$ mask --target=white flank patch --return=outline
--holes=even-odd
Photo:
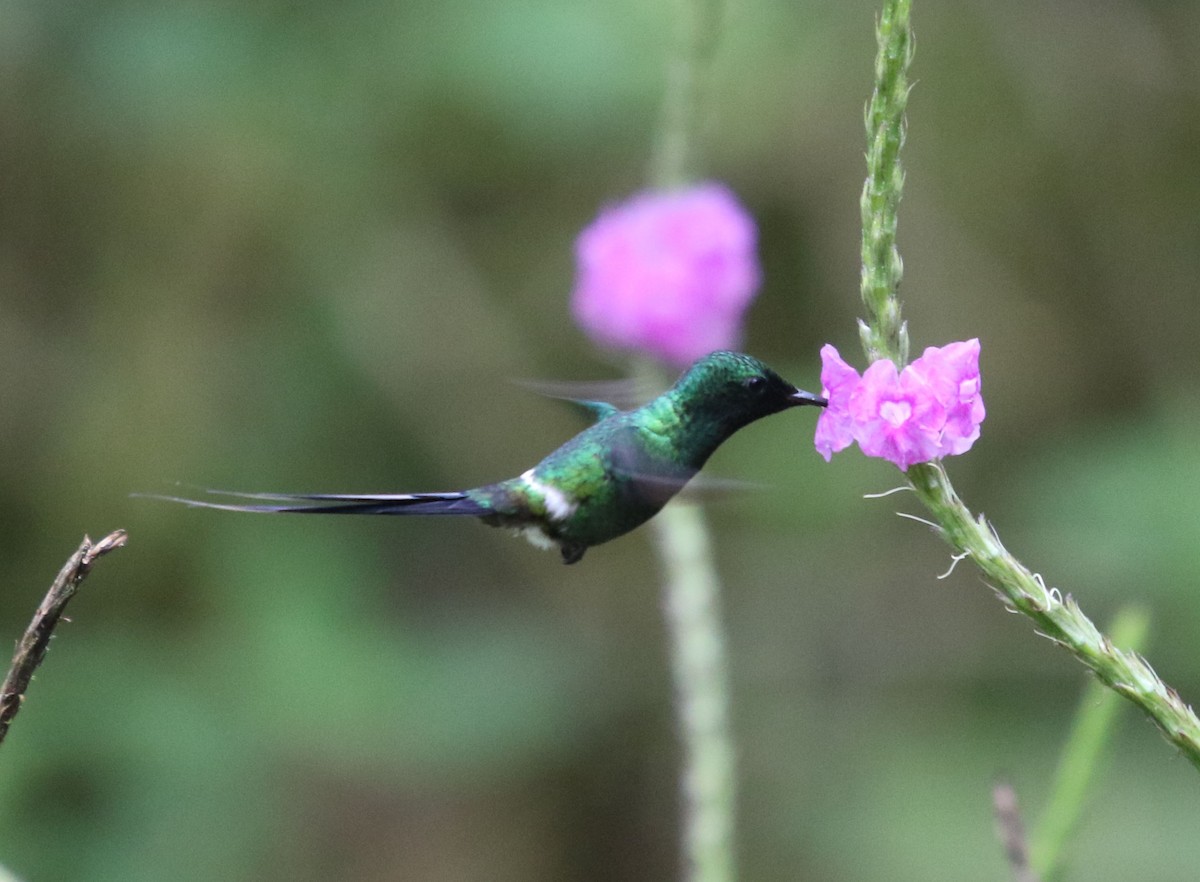
[[[571,516],[577,508],[577,503],[562,491],[557,488],[540,481],[534,477],[534,469],[524,472],[520,477],[532,491],[541,495],[549,518],[554,521],[561,521]]]
[[[522,536],[526,539],[534,546],[542,550],[550,550],[557,547],[557,543],[548,536],[540,527],[532,526],[528,526],[514,530],[514,534],[518,536]]]

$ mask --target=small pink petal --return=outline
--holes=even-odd
[[[910,366],[922,374],[934,389],[935,393],[947,412],[941,443],[942,455],[958,455],[969,449],[980,435],[980,425],[987,413],[981,395],[981,379],[979,366],[980,344],[978,338],[966,341],[951,343],[943,347],[930,347]]]
[[[818,418],[814,440],[817,451],[829,462],[833,454],[849,446],[854,440],[851,415],[848,410],[849,400],[860,379],[858,372],[843,360],[834,346],[827,344],[821,348],[822,369],[821,376],[823,398],[827,398],[829,403]]]

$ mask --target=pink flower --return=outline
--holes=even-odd
[[[743,314],[757,291],[761,276],[755,255],[756,233],[753,221],[725,185],[708,183],[677,191],[640,193],[623,203],[607,208],[580,235],[576,243],[577,273],[571,306],[577,322],[595,340],[605,346],[641,351],[677,365],[685,365],[716,349],[735,348],[740,340]]]
[[[947,409],[946,421],[943,430],[941,442],[946,455],[956,455],[969,449],[980,434],[980,425],[986,414],[981,394],[981,380],[979,366],[980,343],[976,337],[968,341],[952,343],[940,348],[930,346],[913,364],[933,387],[937,396]]]
[[[945,410],[922,375],[910,366],[899,372],[891,361],[881,359],[869,366],[850,398],[849,413],[854,425],[854,436],[864,454],[887,459],[903,470],[917,462],[928,461],[940,457],[940,430],[945,421]]]
[[[814,441],[817,449],[826,460],[855,440],[865,455],[886,458],[904,470],[912,465],[966,452],[980,435],[980,424],[985,417],[979,366],[980,343],[977,339],[926,349],[922,356],[900,371],[888,360],[875,361],[861,376],[840,358],[835,348],[827,344],[822,350],[822,382],[829,405],[819,419]]]
[[[834,346],[827,344],[821,348],[822,368],[821,376],[822,396],[828,399],[829,403],[818,419],[815,438],[815,446],[827,462],[831,460],[831,456],[850,445],[854,439],[853,424],[849,411],[850,398],[861,379],[857,371],[843,360]]]

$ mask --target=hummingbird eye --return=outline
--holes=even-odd
[[[766,378],[760,375],[756,375],[746,378],[743,382],[744,387],[750,391],[759,392],[766,386]]]

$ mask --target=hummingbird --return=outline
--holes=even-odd
[[[827,400],[792,386],[756,357],[729,351],[716,351],[693,363],[670,389],[639,408],[624,411],[602,401],[578,401],[597,421],[523,473],[510,479],[462,491],[401,494],[264,494],[211,492],[259,502],[225,503],[166,496],[153,497],[197,507],[258,513],[471,516],[490,526],[510,528],[540,548],[558,548],[565,564],[578,563],[589,548],[617,538],[649,520],[696,475],[716,449],[740,429],[761,418],[798,406],[827,406]]]

